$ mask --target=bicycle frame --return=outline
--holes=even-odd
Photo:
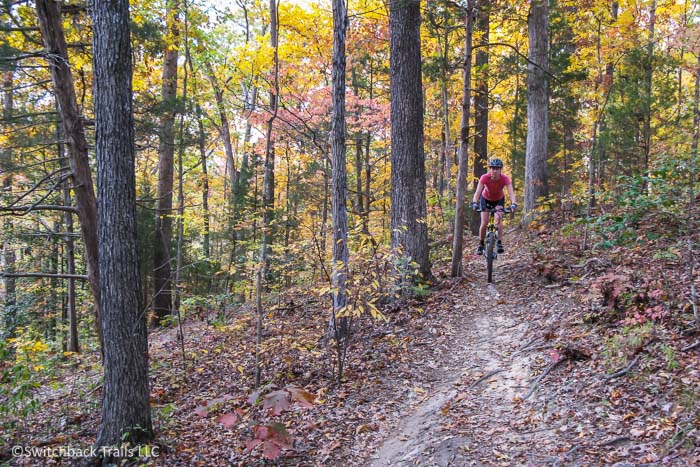
[[[507,208],[496,209],[498,208],[493,208],[489,209],[477,209],[477,212],[489,212],[489,222],[486,227],[485,246],[484,256],[487,258],[487,280],[490,284],[493,280],[493,262],[499,256],[496,250],[496,246],[498,239],[498,228],[495,222],[496,213],[507,214],[512,212]]]

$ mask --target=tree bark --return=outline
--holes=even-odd
[[[475,191],[479,179],[485,173],[488,159],[488,130],[489,108],[489,87],[488,83],[489,77],[489,52],[488,48],[490,24],[490,0],[484,0],[479,4],[476,22],[476,28],[481,33],[480,46],[476,54],[475,65],[477,72],[475,76],[476,81],[474,101],[475,125],[474,146],[473,185]],[[474,211],[471,215],[470,230],[473,235],[478,235],[480,224],[480,214]]]
[[[77,317],[76,302],[76,294],[75,279],[69,278],[67,286],[66,303],[68,323],[68,341],[67,350],[71,352],[80,352]],[[71,275],[75,275],[75,255],[74,240],[71,234],[74,232],[72,212],[65,212],[64,217],[67,234],[64,239],[66,243],[66,274]],[[67,183],[64,183],[64,204],[69,205],[71,204],[70,188]]]
[[[407,0],[390,4],[390,67],[391,121],[391,246],[407,262],[414,261],[418,266],[418,270],[424,280],[432,280],[426,220],[427,215],[423,115],[424,109],[421,68],[420,23],[420,0]],[[401,271],[401,283],[407,282],[406,271]]]
[[[598,144],[597,159],[597,185],[600,187],[605,179],[606,173],[606,165],[607,161],[606,152],[606,148],[603,144]],[[607,95],[609,94],[613,83],[615,66],[613,61],[609,61],[606,65],[605,73],[603,79],[603,85]],[[611,12],[610,25],[613,25],[617,20],[618,16],[619,6],[617,1],[613,1],[611,7]],[[606,131],[606,121],[604,115],[600,122],[599,134],[604,134]]]
[[[17,317],[16,298],[16,279],[11,276],[4,276],[5,298],[4,309],[5,330],[4,339],[13,338],[16,334]],[[16,257],[13,242],[13,222],[8,216],[4,221],[3,226],[4,232],[2,244],[4,271],[11,274],[15,272]],[[8,126],[6,130],[7,134],[11,134],[12,130],[9,124],[13,116],[13,88],[14,70],[12,69],[2,74],[3,104],[3,119]],[[13,181],[12,171],[13,161],[13,150],[9,147],[3,147],[0,151],[0,171],[5,173],[2,182],[2,188],[3,194],[11,194]]]
[[[443,138],[441,152],[439,172],[440,181],[439,186],[439,191],[442,197],[446,192],[448,197],[447,202],[449,204],[451,196],[450,193],[451,163],[452,159],[451,154],[452,142],[451,127],[449,110],[449,96],[447,86],[447,48],[447,40],[445,40],[445,48],[441,72],[442,73],[441,86],[441,90],[443,117]]]
[[[269,94],[269,102],[271,114],[267,122],[266,143],[262,195],[263,225],[262,232],[264,253],[263,253],[265,270],[263,275],[266,280],[269,274],[269,251],[271,240],[273,236],[272,229],[274,202],[275,180],[275,145],[273,131],[273,124],[277,116],[279,87],[278,78],[279,73],[278,52],[278,19],[277,0],[270,0],[270,16],[271,46],[274,52],[274,82]]]
[[[153,437],[149,398],[147,327],[145,317],[140,307],[140,279],[138,263],[136,216],[134,124],[132,106],[132,70],[128,0],[114,0],[93,2],[93,55],[95,115],[95,141],[99,194],[99,236],[103,319],[104,347],[104,374],[102,420],[96,442],[96,447],[119,446],[126,441],[135,445],[148,443]],[[105,455],[107,463],[114,460]]]
[[[223,143],[226,156],[226,165],[228,173],[228,179],[231,195],[233,197],[237,190],[238,172],[236,168],[235,159],[231,137],[228,119],[225,109],[223,94],[215,75],[211,65],[208,61],[205,65],[207,74],[213,90],[217,109],[219,116],[220,123],[217,127]]]
[[[46,49],[57,99],[59,103],[62,123],[66,140],[81,230],[86,252],[87,273],[91,290],[95,301],[96,326],[101,348],[103,347],[100,304],[100,291],[98,257],[97,222],[97,206],[88,157],[88,149],[83,122],[77,103],[73,79],[68,60],[67,47],[63,30],[59,3],[53,0],[36,0],[36,8],[39,24]]]
[[[75,278],[69,276],[76,275],[75,266],[75,242],[73,236],[74,229],[73,218],[73,213],[69,211],[65,211],[63,215],[65,226],[65,272],[68,276],[66,287],[64,317],[67,324],[68,335],[64,343],[65,350],[78,353],[80,350],[78,337]],[[59,123],[56,130],[57,142],[57,154],[62,162],[64,170],[69,171],[71,167],[67,167],[68,160],[63,158],[65,154],[65,149],[64,138],[61,125]],[[66,206],[72,206],[71,188],[67,180],[62,183],[63,193],[63,204]],[[60,233],[60,228],[55,231]],[[58,101],[55,106],[58,108]]]
[[[204,258],[209,259],[211,254],[210,247],[210,223],[209,200],[209,181],[207,164],[206,141],[206,135],[202,120],[202,112],[200,104],[198,102],[196,106],[198,130],[198,144],[202,169],[202,208],[204,220],[203,247]]]
[[[174,153],[174,127],[176,107],[179,35],[178,14],[179,0],[168,0],[166,4],[166,19],[167,27],[162,80],[162,110],[160,126],[160,138],[159,151],[156,220],[156,235],[154,249],[154,296],[153,303],[155,324],[172,313],[172,258]]]
[[[465,17],[465,52],[463,76],[463,87],[462,114],[460,130],[460,145],[457,180],[456,185],[455,213],[451,268],[451,277],[458,277],[462,275],[463,234],[465,219],[465,201],[467,184],[468,164],[470,107],[471,93],[472,47],[473,15],[474,4],[472,0],[467,0],[467,5]]]
[[[644,101],[644,116],[642,141],[644,166],[643,171],[644,177],[643,190],[648,189],[647,179],[649,172],[649,168],[651,144],[651,114],[652,92],[652,84],[654,64],[653,65],[654,51],[654,42],[656,15],[656,0],[652,0],[650,9],[648,29],[648,35],[646,65],[646,73],[644,79],[645,88]]]
[[[694,279],[695,275],[695,258],[693,252],[693,246],[692,233],[697,227],[697,216],[693,214],[692,209],[696,203],[694,186],[696,182],[696,176],[698,169],[698,147],[700,136],[700,54],[695,69],[695,80],[693,106],[693,133],[691,147],[691,156],[688,173],[688,198],[687,203],[689,214],[687,218],[688,269],[688,279],[690,283],[691,300],[696,327],[700,327],[700,313],[698,307],[698,294]]]
[[[527,116],[528,126],[526,144],[525,200],[525,209],[527,213],[536,209],[538,198],[548,195],[547,172],[548,113],[548,0],[531,0],[528,18],[529,46],[529,57],[527,83],[528,92],[527,109]]]
[[[332,0],[333,18],[333,32],[332,99],[331,131],[332,173],[332,202],[333,248],[332,284],[333,294],[333,312],[330,323],[330,337],[336,340],[336,348],[338,355],[338,381],[342,380],[344,345],[348,334],[347,317],[338,318],[338,314],[344,310],[347,304],[346,287],[349,261],[346,205],[347,187],[346,160],[345,80],[346,66],[346,31],[348,19],[344,0]]]
[[[263,311],[262,306],[263,282],[267,280],[269,268],[269,245],[271,241],[271,225],[273,217],[274,191],[274,160],[275,156],[273,136],[273,125],[277,116],[278,108],[279,76],[278,47],[278,21],[277,0],[270,0],[269,5],[270,9],[271,43],[274,52],[274,82],[270,92],[271,115],[267,122],[265,162],[262,195],[262,204],[263,216],[261,230],[261,237],[260,258],[256,278],[256,324],[255,387],[260,387],[262,371],[262,343]]]
[[[177,315],[180,332],[179,335],[183,358],[183,362],[186,360],[184,348],[184,335],[182,331],[182,317],[180,311],[180,294],[179,290],[181,277],[184,254],[184,214],[185,206],[184,183],[184,160],[186,147],[185,128],[185,120],[188,109],[187,108],[188,70],[186,64],[183,68],[183,76],[182,95],[183,109],[180,113],[179,131],[178,152],[177,164],[178,170],[178,191],[176,253],[176,264],[172,285],[172,299],[171,311]],[[191,63],[191,58],[189,54],[188,3],[184,1],[184,34],[185,64]]]

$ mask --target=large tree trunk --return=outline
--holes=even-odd
[[[166,10],[167,34],[162,80],[162,112],[161,116],[158,173],[156,220],[156,235],[154,249],[154,297],[153,301],[154,319],[156,324],[163,318],[171,314],[172,300],[172,247],[173,225],[174,133],[174,126],[176,109],[178,45],[179,41],[178,10],[180,0],[168,0]]]
[[[529,58],[527,82],[528,93],[527,110],[527,117],[528,125],[526,147],[525,197],[525,209],[528,213],[536,208],[538,198],[548,195],[547,174],[548,110],[548,0],[531,0],[528,18],[529,46]]]
[[[490,0],[485,0],[479,3],[476,28],[481,34],[478,51],[476,53],[475,66],[478,71],[475,77],[476,81],[474,101],[475,125],[474,146],[473,185],[475,191],[479,179],[486,171],[488,156],[488,128],[489,106],[489,87],[488,83],[489,73],[489,53],[488,49],[490,22]],[[480,214],[474,211],[471,216],[470,228],[472,235],[478,235],[480,223]]]
[[[347,306],[346,287],[349,255],[347,242],[348,238],[347,228],[346,195],[347,188],[346,157],[345,82],[346,58],[345,44],[346,40],[347,16],[344,0],[332,0],[334,39],[332,77],[332,97],[333,101],[331,121],[332,165],[332,212],[333,234],[333,266],[332,270],[333,312],[330,323],[331,338],[336,340],[338,372],[338,382],[342,381],[345,344],[348,332],[346,317],[342,317],[338,323],[338,314]]]
[[[392,248],[408,261],[415,261],[424,280],[432,279],[428,242],[426,215],[427,211],[426,196],[423,114],[423,96],[421,66],[420,18],[420,0],[407,0],[400,2],[390,2],[390,82],[391,104],[391,240]],[[407,271],[402,271],[402,283],[407,279],[404,275]]]
[[[465,201],[467,184],[468,164],[469,132],[471,90],[472,48],[473,14],[473,0],[467,0],[467,7],[465,17],[465,55],[463,77],[462,117],[460,131],[460,146],[456,189],[455,212],[451,268],[451,277],[458,277],[462,275],[463,234],[465,219]]]
[[[4,276],[5,296],[5,333],[4,338],[15,338],[17,321],[16,294],[16,279],[12,276]],[[9,215],[4,221],[3,226],[4,232],[2,246],[4,272],[11,274],[15,272],[16,257],[13,242],[13,224]],[[4,72],[2,77],[3,99],[3,120],[8,123],[7,134],[13,133],[9,124],[13,117],[13,82],[14,70]],[[4,195],[9,195],[12,189],[13,179],[12,172],[13,158],[13,150],[9,147],[3,147],[0,151],[0,171],[5,173],[2,182],[2,190]]]
[[[99,274],[97,230],[97,206],[88,158],[88,148],[82,119],[79,112],[72,74],[69,66],[67,48],[63,30],[59,3],[52,0],[36,0],[36,9],[40,27],[48,55],[52,78],[60,108],[61,118],[68,148],[69,160],[80,222],[82,237],[85,245],[88,281],[95,300],[95,311],[97,332],[102,347]]]
[[[95,117],[95,144],[98,168],[99,206],[99,236],[104,340],[104,372],[102,422],[96,442],[96,447],[119,446],[126,441],[135,445],[147,443],[153,437],[149,398],[147,329],[145,317],[140,307],[140,281],[137,246],[135,176],[134,163],[135,154],[132,103],[132,71],[128,0],[94,1],[93,8],[93,54]]]

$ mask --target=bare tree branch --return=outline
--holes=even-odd
[[[36,190],[46,181],[50,179],[55,175],[64,171],[69,170],[69,167],[62,167],[47,175],[40,180],[32,187],[28,190],[19,196],[11,203],[6,208],[11,208],[15,205],[20,201]],[[40,202],[44,200],[52,191],[56,189],[56,185],[39,201]],[[63,176],[57,185],[63,182],[68,176]],[[70,176],[70,174],[67,175]]]
[[[71,206],[53,205],[33,205],[29,206],[7,207],[0,207],[0,212],[4,212],[9,213],[8,215],[23,216],[33,211],[60,211],[69,212],[73,213],[78,214],[77,208]]]
[[[82,280],[86,280],[88,279],[87,275],[70,274],[52,273],[12,273],[0,272],[0,277],[22,278],[23,277],[48,278],[75,279]]]

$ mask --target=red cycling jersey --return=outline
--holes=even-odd
[[[498,180],[493,180],[490,174],[487,173],[481,176],[480,181],[483,185],[482,197],[489,201],[495,202],[505,198],[504,189],[512,182],[508,176],[501,174]]]

